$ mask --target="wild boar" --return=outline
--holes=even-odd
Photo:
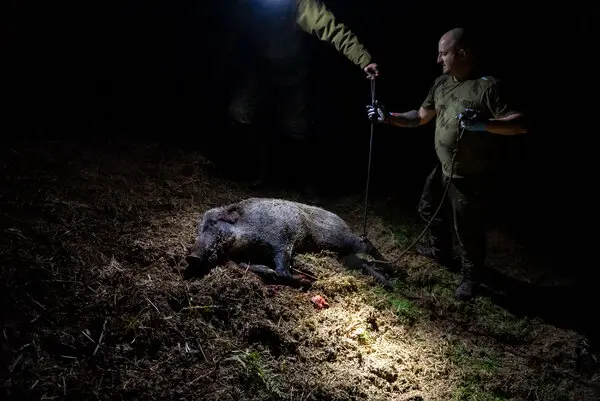
[[[248,262],[252,270],[265,274],[272,274],[285,279],[291,277],[291,265],[294,254],[307,252],[332,251],[341,256],[352,256],[358,254],[367,254],[378,260],[385,260],[370,242],[353,233],[348,224],[336,214],[319,207],[282,199],[266,198],[248,198],[239,202],[211,209],[202,214],[198,228],[197,238],[186,259],[188,265],[187,276],[198,270],[206,270],[230,260],[239,263]],[[386,278],[371,266],[362,264],[363,270],[385,286],[390,285]]]

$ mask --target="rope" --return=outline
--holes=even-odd
[[[465,130],[461,126],[451,162],[451,169],[449,178],[438,206],[432,217],[431,217],[422,231],[417,237],[397,258],[392,261],[380,260],[372,260],[376,262],[388,264],[394,264],[404,257],[408,251],[412,249],[423,237],[442,208],[453,178],[454,168],[454,163],[458,150],[458,146]],[[367,240],[367,221],[368,199],[370,180],[372,154],[374,130],[375,121],[371,121],[367,174],[363,216],[363,233],[360,237],[364,240]],[[375,91],[375,77],[371,77],[371,105],[376,108]],[[459,120],[459,128],[461,122]]]
[[[454,160],[458,151],[458,146],[466,129],[461,128],[459,132],[455,150],[450,163],[450,176],[445,186],[443,195],[437,208],[421,232],[417,237],[397,258],[390,262],[385,260],[375,260],[372,262],[376,262],[388,264],[394,264],[404,257],[408,251],[412,249],[423,237],[442,208],[443,205],[451,185],[454,174]],[[367,215],[369,195],[369,187],[371,175],[371,159],[373,152],[373,133],[375,129],[375,121],[371,120],[371,136],[369,140],[369,160],[367,166],[367,182],[365,192],[365,202],[363,210],[363,233],[361,237],[363,241],[367,241]],[[376,108],[375,99],[375,77],[371,77],[371,105]]]
[[[446,183],[444,192],[442,196],[439,204],[436,210],[431,218],[427,223],[425,227],[416,239],[405,249],[402,252],[397,258],[392,261],[380,260],[372,260],[375,262],[387,264],[391,265],[396,263],[405,256],[407,252],[413,248],[421,239],[427,231],[435,218],[442,208],[443,205],[451,184],[453,176],[454,168],[454,163],[456,156],[458,152],[458,145],[463,135],[465,128],[460,128],[459,135],[456,145],[451,162],[451,167],[450,176],[447,183]]]

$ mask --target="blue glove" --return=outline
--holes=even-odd
[[[462,120],[460,123],[461,128],[462,128],[469,131],[487,131],[487,126],[485,122],[479,121],[466,120]]]

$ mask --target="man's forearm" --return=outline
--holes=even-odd
[[[514,113],[507,116],[501,118],[495,119],[490,120],[486,122],[486,131],[496,134],[501,135],[516,135],[528,133],[528,129],[525,123],[525,119],[523,115],[519,113]]]
[[[391,125],[402,127],[416,127],[421,125],[421,119],[417,110],[413,110],[403,113],[398,113],[390,112],[385,122]]]

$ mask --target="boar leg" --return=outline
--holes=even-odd
[[[392,263],[388,262],[385,258],[379,251],[371,242],[367,237],[360,236],[360,243],[361,253],[367,254],[375,259],[375,260],[371,262],[372,265],[383,269],[388,272],[392,272],[393,268]]]
[[[362,237],[361,235],[360,240],[361,244],[362,252],[367,254],[371,256],[377,260],[383,261],[385,258],[377,249],[367,237]]]
[[[367,263],[364,263],[362,266],[363,273],[370,276],[374,278],[377,283],[387,290],[394,290],[390,280],[381,273],[375,268]]]
[[[241,268],[249,270],[260,275],[276,276],[277,274],[275,270],[269,267],[264,265],[256,264],[238,263]]]
[[[276,249],[274,258],[275,270],[278,275],[282,277],[288,278],[292,277],[290,269],[292,258],[292,248],[288,246],[280,249]]]
[[[390,282],[385,273],[380,272],[378,269],[380,267],[360,257],[356,254],[350,254],[343,257],[343,262],[346,267],[353,270],[362,270],[363,274],[365,274],[373,277],[377,283],[386,289],[391,289],[392,287]]]
[[[275,270],[267,266],[263,265],[255,265],[244,263],[239,263],[239,267],[254,272],[260,276],[268,283],[269,281],[274,282],[280,281],[282,280],[291,286],[303,288],[308,288],[312,285],[311,281],[307,279],[301,275],[291,275],[288,277],[282,277],[277,274]]]

